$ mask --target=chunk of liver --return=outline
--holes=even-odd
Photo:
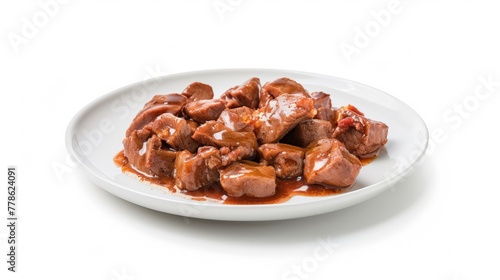
[[[229,196],[238,197],[245,195],[251,197],[268,197],[275,194],[276,182],[275,172],[273,167],[260,165],[253,162],[236,162],[220,170],[220,184]]]
[[[255,120],[253,116],[254,110],[250,108],[243,106],[244,107],[239,107],[225,110],[221,113],[217,121],[221,123],[230,129],[238,132],[243,131],[250,132],[254,130],[254,124]]]
[[[132,165],[138,170],[147,174],[163,177],[171,177],[174,167],[174,163],[176,156],[176,152],[170,150],[162,149],[162,141],[155,135],[151,136],[151,134],[147,132],[142,134],[141,131],[135,130],[132,134],[123,140],[124,150],[124,154]]]
[[[241,85],[229,89],[224,93],[222,94],[221,98],[225,103],[227,108],[234,108],[244,106],[254,109],[258,106],[259,102],[260,82],[259,78],[253,77],[245,82]]]
[[[315,119],[324,120],[330,122],[332,125],[332,127],[334,130],[337,124],[336,115],[336,109],[332,108],[328,108],[322,107],[318,109],[317,108],[317,113],[314,118]]]
[[[159,116],[152,122],[147,125],[143,128],[144,131],[148,130],[157,135],[160,139],[165,141],[169,146],[176,150],[183,150],[185,149],[191,152],[195,152],[199,145],[196,141],[191,138],[194,133],[197,125],[193,122],[188,121],[182,118],[177,117],[169,113],[166,113]]]
[[[276,176],[283,179],[297,177],[302,175],[304,158],[305,154],[304,149],[295,146],[279,143],[272,143],[270,144],[265,144],[261,145],[258,149],[259,156],[266,164],[274,167],[276,174]]]
[[[283,94],[274,99],[269,101],[266,105],[258,110],[257,114],[259,119],[255,126],[256,126],[255,133],[260,144],[278,142],[283,136],[291,130],[299,123],[307,119],[312,119],[316,113],[316,109],[314,108],[312,98],[306,97],[302,94],[298,93],[299,94]]]
[[[330,95],[321,91],[317,92],[314,92],[310,94],[314,101],[314,106],[316,109],[325,108],[331,108],[332,106]]]
[[[157,118],[160,115],[166,113],[170,113],[174,115],[178,115],[182,108],[185,104],[187,100],[185,96],[175,93],[163,95],[156,95],[149,101],[145,105],[142,110],[137,113],[126,132],[126,136],[128,136],[135,130],[142,129],[146,125]]]
[[[306,97],[310,97],[310,96],[306,89],[302,85],[295,81],[289,78],[283,77],[270,82],[267,82],[262,88],[260,92],[259,99],[259,108],[264,107],[268,101],[274,99],[283,94],[294,94],[299,93]]]
[[[193,82],[188,87],[187,86],[181,94],[188,98],[188,102],[199,100],[205,100],[212,99],[214,96],[213,90],[211,86],[210,85],[199,82]]]
[[[346,187],[353,184],[361,169],[361,162],[357,157],[349,153],[349,152],[341,142],[335,139],[321,139],[311,144],[306,153],[304,169],[304,177],[307,184],[319,184],[331,187]]]
[[[225,166],[235,161],[238,161],[244,159],[249,159],[253,158],[258,147],[257,141],[253,132],[237,132],[228,128],[221,123],[216,121],[209,121],[198,127],[193,135],[193,139],[204,145],[208,145],[220,148],[223,164]]]
[[[199,148],[196,154],[193,154],[186,150],[179,152],[175,161],[175,184],[178,188],[190,191],[196,190],[203,187],[209,186],[217,182],[219,178],[218,168],[221,164],[221,158],[219,150],[214,147],[205,146]]]
[[[328,121],[316,119],[309,119],[301,122],[290,131],[282,140],[282,142],[291,144],[297,146],[302,147],[306,147],[313,142],[320,139],[325,138],[333,138],[333,131],[332,124]]]
[[[387,141],[388,127],[385,123],[373,120],[366,117],[352,105],[348,105],[338,109],[338,117],[337,126],[334,131],[333,137],[341,141],[351,153],[361,158],[376,157]]]
[[[219,116],[226,108],[223,101],[219,99],[211,99],[209,100],[200,100],[189,102],[185,105],[184,109],[184,113],[195,121],[199,123],[203,123],[210,120],[217,120]]]
[[[167,149],[162,149],[162,142],[157,136],[153,136],[147,141],[146,145],[145,160],[146,168],[153,174],[160,177],[170,177],[173,175],[174,165],[177,154],[177,152]]]

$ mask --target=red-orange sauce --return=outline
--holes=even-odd
[[[360,159],[362,166],[365,166],[372,162],[374,159],[375,161],[376,156],[371,156],[373,157],[363,158]]]
[[[140,181],[144,181],[156,186],[164,187],[174,193],[181,193],[188,196],[194,200],[203,201],[207,199],[213,199],[221,201],[225,204],[238,204],[242,205],[257,204],[275,204],[284,202],[297,195],[304,196],[312,196],[314,197],[336,195],[348,191],[351,187],[341,188],[331,188],[320,185],[308,185],[303,178],[299,177],[292,179],[277,179],[277,185],[275,195],[269,197],[261,198],[249,197],[245,196],[239,197],[231,197],[227,195],[219,184],[215,184],[192,191],[179,190],[174,187],[174,180],[171,178],[164,178],[152,177],[136,170],[128,161],[122,151],[114,157],[114,164],[121,168],[124,173],[130,173],[138,177]],[[375,158],[370,158],[361,160],[364,166]]]

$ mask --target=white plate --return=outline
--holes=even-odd
[[[247,221],[278,220],[309,216],[330,212],[359,203],[378,195],[407,174],[423,156],[428,140],[428,133],[424,122],[414,110],[399,100],[383,92],[368,86],[339,78],[316,74],[282,70],[248,69],[223,69],[176,74],[151,79],[124,87],[105,95],[84,107],[70,122],[66,135],[66,145],[69,153],[81,163],[92,181],[109,192],[123,199],[148,208],[168,213],[190,217],[218,220]],[[122,148],[122,141],[125,131],[138,110],[155,94],[162,93],[181,92],[186,86],[195,81],[210,84],[217,95],[229,88],[241,83],[254,76],[259,77],[262,84],[280,77],[289,77],[301,83],[309,92],[320,91],[330,93],[334,106],[352,104],[365,113],[367,117],[385,122],[389,127],[388,143],[377,159],[363,167],[353,188],[345,193],[324,197],[308,197],[296,196],[284,203],[267,205],[229,205],[206,201],[196,201],[141,182],[135,178],[122,173],[113,163],[113,158]]]

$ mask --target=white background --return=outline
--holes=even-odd
[[[440,280],[499,279],[500,248],[498,162],[498,116],[494,111],[500,104],[500,76],[499,3],[492,1],[364,1],[254,1],[247,0],[161,1],[3,1],[0,5],[1,147],[1,169],[14,164],[19,168],[18,208],[18,273],[7,272],[7,262],[0,264],[0,279],[385,279],[436,279]],[[314,72],[350,79],[381,89],[409,104],[424,118],[431,134],[431,146],[424,161],[413,174],[388,191],[369,201],[334,213],[288,221],[243,223],[196,220],[156,212],[133,205],[109,194],[90,182],[81,169],[67,160],[64,137],[69,120],[86,104],[112,90],[150,77],[187,71],[233,67],[275,68]],[[3,221],[0,230],[0,260],[6,260],[8,231]],[[6,171],[1,176],[4,187],[0,194],[1,216],[6,217]],[[332,251],[319,257],[320,240],[330,240]],[[376,23],[375,15],[388,14],[383,24]],[[356,48],[354,53],[345,54],[340,46]],[[364,41],[358,31],[367,29],[370,34]],[[481,79],[491,80],[488,92]],[[461,115],[458,108],[465,105]]]

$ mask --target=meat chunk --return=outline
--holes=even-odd
[[[254,130],[254,123],[255,119],[253,117],[254,110],[245,106],[239,107],[231,109],[227,109],[222,112],[218,118],[218,122],[220,122],[230,129],[238,132],[241,131],[248,131],[250,132]]]
[[[219,175],[218,168],[221,164],[221,158],[219,150],[214,147],[209,146],[199,147],[197,154],[195,155],[186,150],[179,152],[175,161],[175,184],[178,188],[192,191],[207,186],[211,185],[219,180]]]
[[[189,102],[199,100],[205,100],[212,99],[214,96],[213,90],[211,86],[210,85],[199,82],[194,82],[189,85],[182,93],[183,96],[187,97],[187,98]]]
[[[318,109],[317,108],[317,113],[314,118],[316,119],[323,120],[330,122],[332,124],[332,128],[335,129],[336,125],[336,109],[332,108],[328,108],[322,107]]]
[[[150,137],[152,133],[134,130],[131,135],[125,138],[123,142],[124,148],[124,154],[132,165],[138,170],[150,175],[155,175],[165,177],[171,177],[176,156],[176,152],[164,149],[162,149],[162,141],[155,135]]]
[[[337,116],[337,126],[334,131],[333,137],[341,141],[351,153],[361,158],[365,158],[377,156],[380,151],[387,141],[388,130],[388,126],[384,123],[366,118],[358,109],[351,105],[350,105],[339,108]]]
[[[147,124],[154,120],[160,115],[166,113],[170,113],[176,115],[179,113],[186,102],[187,98],[180,94],[173,93],[171,94],[161,95],[157,95],[153,97],[150,101],[146,103],[144,107],[135,117],[126,132],[127,138],[135,130],[141,129]]]
[[[266,144],[262,145],[258,148],[259,157],[264,160],[266,164],[274,167],[276,174],[276,176],[283,179],[297,177],[302,175],[303,169],[303,163],[305,154],[304,149],[294,146],[285,144],[277,143],[270,144]]]
[[[314,108],[312,98],[304,97],[304,95],[299,93],[300,94],[282,94],[275,99],[271,100],[263,107],[258,110],[259,121],[257,122],[255,131],[257,138],[260,143],[272,143],[277,142],[300,122],[307,119],[312,119],[316,113],[316,109]]]
[[[330,95],[321,91],[319,92],[315,92],[311,93],[311,97],[313,98],[314,102],[314,106],[316,109],[325,108],[331,108],[332,106]]]
[[[284,77],[267,83],[263,86],[260,92],[259,101],[259,108],[264,107],[268,101],[274,99],[283,94],[291,94],[300,93],[306,97],[310,97],[309,93],[304,88],[302,85],[291,79]]]
[[[309,119],[301,122],[290,131],[282,140],[282,142],[290,144],[301,147],[306,147],[313,142],[322,138],[333,138],[333,131],[332,124],[328,121],[321,120],[317,119]]]
[[[183,150],[185,149],[191,152],[195,152],[199,145],[199,144],[191,138],[194,133],[196,128],[196,124],[194,122],[190,122],[182,118],[177,117],[169,113],[166,113],[159,116],[152,122],[145,126],[143,130],[147,130],[156,135],[162,140],[163,140],[172,148],[176,150]]]
[[[135,130],[127,137],[123,140],[124,150],[124,154],[136,169],[147,174],[163,177],[170,177],[173,171],[175,158],[177,153],[169,149],[197,151],[198,143],[191,138],[196,126],[183,119],[175,116],[169,113],[164,113],[148,124],[143,129]]]
[[[229,196],[238,197],[245,195],[251,197],[268,197],[275,194],[276,184],[275,172],[273,167],[260,165],[253,162],[248,162],[236,162],[220,170],[220,184]]]
[[[190,117],[194,120],[199,123],[203,123],[210,120],[217,120],[222,111],[226,108],[223,101],[219,99],[212,99],[208,100],[200,100],[189,102],[185,105],[184,109],[184,113]]]
[[[377,155],[387,142],[388,128],[386,124],[368,118],[352,105],[334,108],[329,94],[319,91],[310,93],[300,84],[289,78],[283,77],[266,83],[261,87],[259,78],[253,77],[240,85],[232,87],[223,93],[219,99],[215,99],[211,85],[195,82],[186,87],[181,94],[174,93],[154,96],[137,114],[127,130],[123,141],[124,151],[115,157],[115,164],[122,165],[122,171],[130,171],[128,164],[134,167],[137,175],[145,180],[150,177],[166,177],[173,182],[176,189],[194,196],[204,195],[201,188],[217,188],[216,195],[240,197],[253,203],[272,201],[247,198],[249,197],[272,197],[273,202],[276,195],[289,195],[280,188],[276,189],[279,183],[290,184],[299,188],[304,182],[308,185],[322,185],[329,188],[343,188],[354,184],[362,165],[360,159]],[[227,203],[234,202],[230,198]]]
[[[234,108],[244,106],[254,109],[258,107],[259,101],[259,92],[261,87],[259,78],[253,77],[241,85],[233,87],[222,94],[221,98],[225,103],[227,108]]]
[[[143,108],[139,113],[155,106],[164,105],[171,105],[173,109],[176,109],[181,107],[187,102],[187,98],[184,96],[180,94],[176,93],[169,93],[171,94],[157,95],[153,96],[153,98],[145,104]],[[174,114],[175,116],[175,113],[171,113]]]
[[[140,135],[137,130],[136,130],[123,140],[124,154],[128,160],[137,170],[150,174],[150,170],[146,166],[144,153],[145,155],[146,147],[145,143],[150,136],[149,134],[145,135]]]
[[[350,153],[341,142],[335,139],[321,139],[311,144],[306,153],[304,168],[304,177],[307,184],[319,184],[332,187],[346,187],[353,184],[360,171],[362,165],[359,159]]]
[[[222,160],[222,165],[226,166],[235,161],[238,161],[244,159],[251,159],[255,154],[258,147],[257,141],[253,132],[237,132],[228,128],[221,123],[216,121],[209,121],[198,127],[193,135],[193,139],[205,145],[208,145],[220,148]]]
[[[162,141],[155,135],[148,140],[146,144],[145,161],[145,167],[153,174],[160,177],[171,177],[173,173],[175,160],[177,153],[171,150],[165,149],[162,148]]]

